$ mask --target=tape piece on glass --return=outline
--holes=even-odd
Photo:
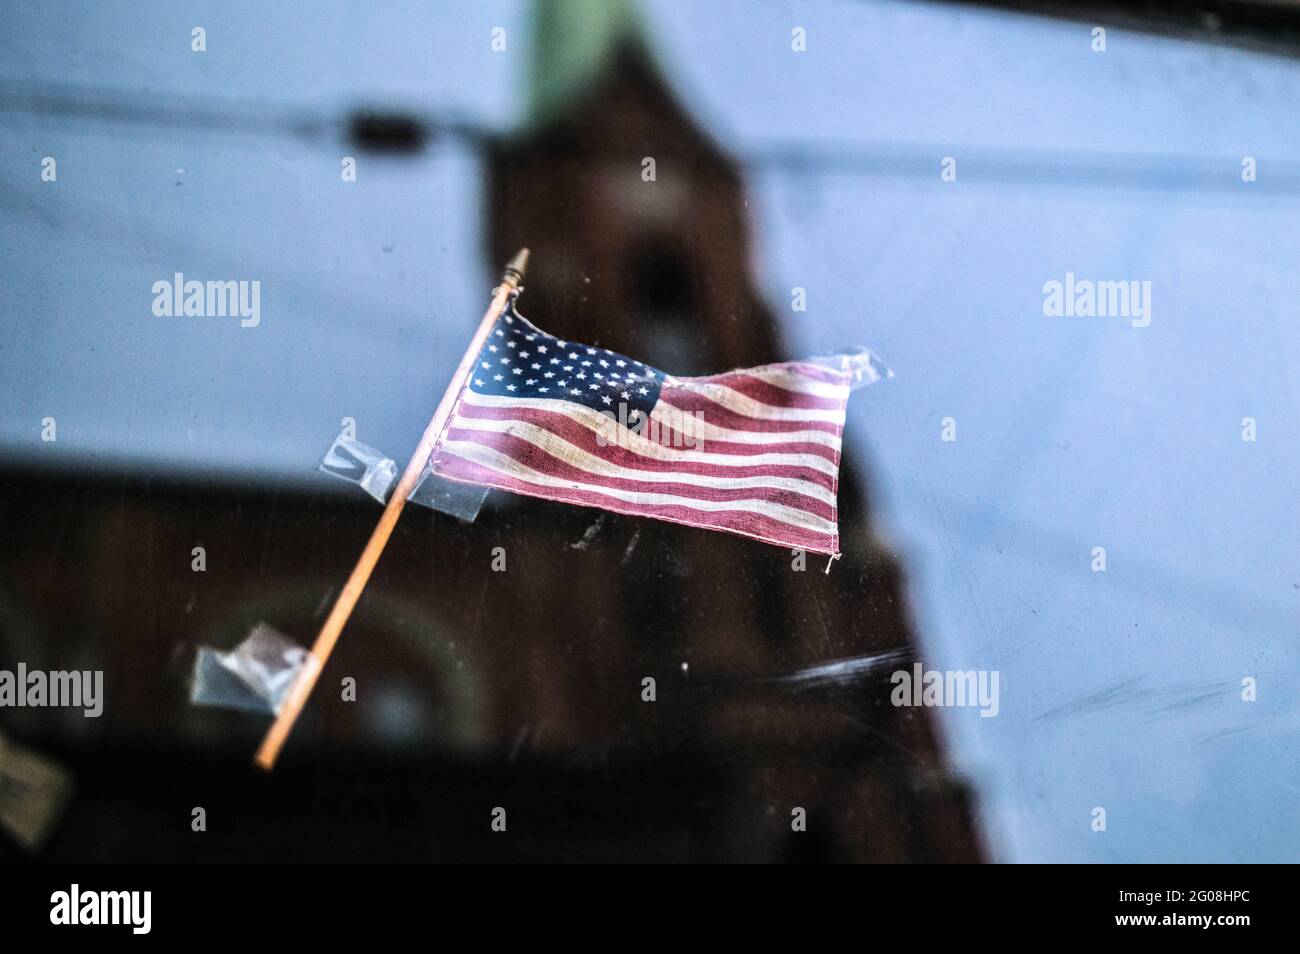
[[[318,470],[360,486],[381,504],[386,503],[399,478],[397,464],[377,450],[340,434],[320,463]],[[466,522],[474,522],[490,489],[448,480],[432,473],[427,463],[419,481],[408,499],[412,503],[445,513]]]
[[[9,741],[0,734],[0,828],[29,853],[37,853],[48,839],[72,795],[74,788],[71,774],[52,759]]]
[[[191,694],[191,703],[278,715],[299,674],[312,658],[308,650],[262,621],[253,627],[246,639],[227,654],[202,646],[196,658]]]

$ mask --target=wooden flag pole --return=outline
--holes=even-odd
[[[481,349],[508,300],[521,288],[529,253],[523,248],[509,263],[476,332],[366,546],[323,625],[303,668],[256,754],[255,764],[268,772],[273,769],[281,749],[285,743],[391,535],[406,502],[421,476]]]

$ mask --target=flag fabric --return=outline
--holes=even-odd
[[[704,377],[677,377],[608,349],[561,340],[543,332],[516,312],[512,300],[494,325],[430,458],[432,472],[448,479],[548,499],[734,533],[782,546],[838,556],[837,496],[842,430],[854,373],[817,363],[792,361]]]

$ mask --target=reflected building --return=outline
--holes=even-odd
[[[978,860],[980,855],[964,784],[946,770],[931,710],[894,708],[888,703],[889,673],[912,660],[915,648],[896,560],[875,545],[861,474],[846,451],[839,494],[844,556],[828,575],[816,557],[799,573],[796,554],[729,535],[592,511],[519,504],[518,532],[538,535],[525,552],[556,554],[532,571],[550,579],[523,584],[515,599],[527,602],[529,591],[565,592],[579,578],[577,598],[556,603],[549,632],[510,638],[505,620],[499,645],[527,646],[552,661],[511,692],[518,722],[548,725],[548,750],[609,745],[669,750],[691,739],[694,758],[729,762],[732,829],[727,856],[761,858],[813,856],[862,860]],[[741,171],[674,96],[629,3],[607,4],[592,18],[587,4],[541,3],[530,115],[521,129],[490,151],[488,260],[497,263],[525,244],[535,252],[521,311],[551,334],[637,356],[676,375],[693,375],[787,360],[778,323],[751,281],[751,224]],[[791,836],[791,806],[805,806],[818,820],[815,835]],[[643,675],[656,678],[657,703],[644,704],[636,690]],[[575,8],[583,13],[581,50],[574,52]]]

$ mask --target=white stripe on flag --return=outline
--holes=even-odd
[[[741,511],[761,515],[793,526],[834,537],[838,530],[835,523],[804,511],[758,498],[732,501],[709,501],[675,495],[625,490],[615,487],[577,482],[542,473],[492,449],[470,442],[445,440],[439,445],[442,451],[521,480],[538,485],[605,495],[631,504],[652,505],[675,505],[703,512]]]
[[[834,508],[836,501],[835,495],[825,488],[808,480],[771,476],[743,477],[710,476],[672,471],[647,470],[626,467],[601,459],[570,443],[558,435],[530,423],[518,421],[476,419],[457,416],[453,427],[457,429],[506,434],[520,438],[565,463],[596,475],[648,482],[686,484],[709,488],[733,489],[750,488],[767,488],[795,492],[820,500]],[[726,458],[737,463],[753,460],[753,456]],[[724,468],[717,458],[722,455],[716,455],[708,462]]]
[[[766,432],[737,430],[709,423],[706,410],[702,419],[687,412],[678,411],[666,404],[660,402],[652,412],[650,417],[664,425],[681,430],[685,433],[697,435],[706,442],[711,441],[752,444],[818,443],[838,452],[841,440],[833,434],[822,430]]]
[[[740,415],[761,420],[796,421],[817,421],[843,425],[845,414],[844,409],[814,409],[778,407],[762,403],[724,385],[716,383],[692,383],[675,386],[677,391],[705,397]],[[660,394],[666,396],[672,385],[665,385]]]
[[[774,452],[749,455],[726,455],[710,453],[706,439],[704,451],[663,446],[624,428],[621,437],[629,451],[658,460],[724,465],[729,463],[739,465],[780,464],[807,467],[835,477],[839,471],[836,464],[815,454]],[[586,407],[564,399],[516,398],[481,394],[468,390],[464,394],[463,402],[474,406],[494,408],[532,408],[561,414],[594,431],[609,428],[612,422],[606,416]],[[483,420],[457,414],[453,426],[466,426],[465,422]],[[782,433],[772,435],[784,438],[789,435]]]

